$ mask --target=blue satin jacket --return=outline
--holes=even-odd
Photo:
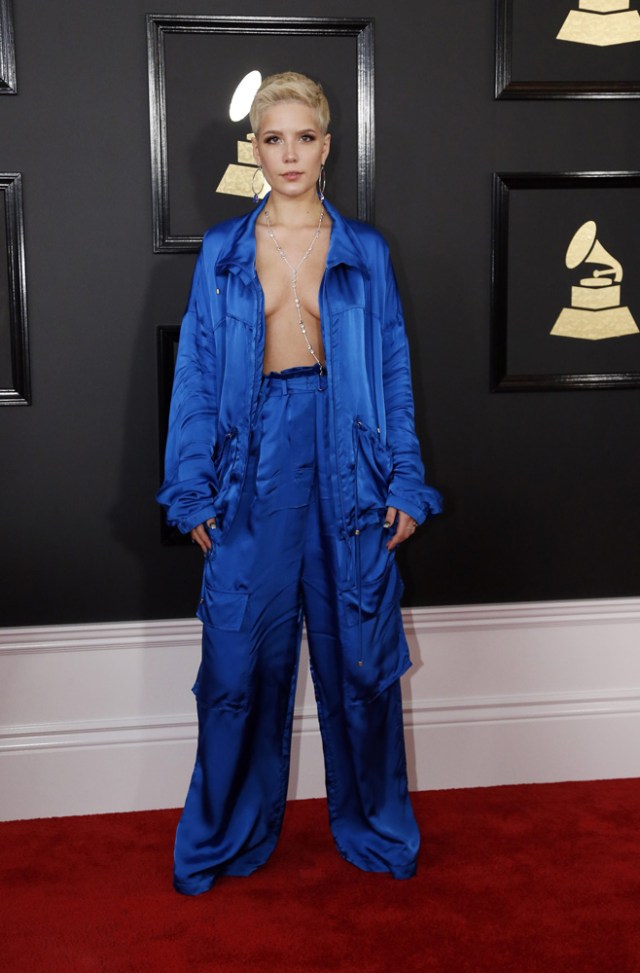
[[[379,518],[387,505],[403,510],[419,522],[441,510],[440,493],[426,485],[415,429],[408,348],[399,296],[387,245],[379,233],[369,225],[344,218],[325,200],[325,206],[333,221],[325,274],[320,287],[320,312],[330,394],[332,475],[341,535],[347,538]],[[165,462],[165,479],[157,498],[166,509],[168,522],[184,532],[214,516],[222,533],[232,522],[240,497],[261,378],[265,336],[263,294],[255,269],[255,223],[268,197],[251,214],[215,225],[206,233],[194,272],[191,293],[182,326],[174,381]]]

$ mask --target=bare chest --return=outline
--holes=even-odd
[[[308,248],[313,238],[313,231],[280,231],[277,237],[277,246],[264,227],[259,227],[256,236],[256,269],[263,291],[266,322],[285,320],[297,321],[298,301],[300,313],[319,321],[320,316],[319,301],[319,291],[325,268],[330,236],[329,228],[323,228],[309,253]]]

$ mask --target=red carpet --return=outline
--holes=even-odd
[[[290,803],[281,842],[269,864],[249,879],[223,879],[211,892],[194,899],[173,893],[170,883],[171,848],[178,812],[166,811],[2,823],[2,908],[0,916],[0,969],[5,973],[284,973],[544,973],[640,973],[640,779],[429,792],[413,795],[423,834],[423,854],[418,878],[400,883],[385,875],[368,875],[343,862],[332,847],[323,800]]]

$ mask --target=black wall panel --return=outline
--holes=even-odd
[[[446,512],[421,530],[400,554],[410,605],[626,596],[640,594],[640,516],[637,433],[640,422],[640,393],[638,389],[494,394],[490,393],[491,202],[492,172],[637,170],[640,156],[640,101],[494,101],[494,4],[488,0],[451,0],[447,4],[362,0],[297,3],[172,0],[166,13],[374,17],[376,25],[376,221],[391,243],[405,303],[413,357],[418,426],[431,481],[445,493]],[[0,172],[22,172],[23,183],[33,405],[0,410],[0,524],[2,576],[0,625],[21,625],[189,616],[196,602],[201,564],[195,548],[162,546],[154,494],[159,482],[156,327],[180,322],[195,256],[191,253],[153,254],[145,13],[160,7],[137,0],[40,2],[23,0],[13,8],[20,93],[0,100]],[[625,272],[640,275],[638,258]]]

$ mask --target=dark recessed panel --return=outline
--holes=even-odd
[[[617,173],[531,174],[494,174],[492,357],[492,389],[496,391],[615,388],[640,386],[640,275],[636,258],[640,244],[640,172]]]
[[[640,98],[640,11],[635,0],[496,0],[496,68],[495,97],[501,99],[530,98]]]
[[[31,400],[27,314],[26,284],[21,173],[0,173],[0,405],[29,405]]]
[[[16,94],[17,90],[13,22],[11,4],[10,0],[0,0],[0,94]]]
[[[197,251],[206,227],[252,207],[253,191],[261,192],[263,184],[252,160],[248,115],[232,121],[229,109],[236,89],[250,73],[258,71],[262,77],[281,70],[284,65],[320,81],[334,110],[331,127],[335,142],[327,164],[327,195],[345,214],[370,221],[373,216],[374,164],[374,117],[373,22],[367,19],[277,18],[243,18],[149,15],[147,19],[149,68],[154,252]]]

